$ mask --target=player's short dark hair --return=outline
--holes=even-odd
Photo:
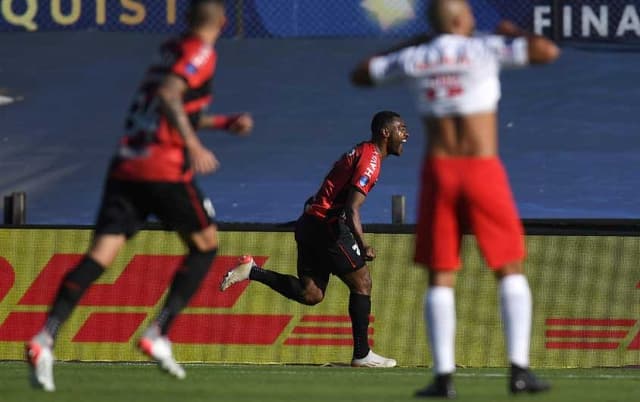
[[[209,4],[215,4],[221,6],[225,5],[225,0],[191,0],[189,6],[187,13],[187,21],[189,26],[193,28],[199,26],[204,23],[204,17],[198,12],[198,8],[202,5]]]
[[[373,118],[371,124],[371,130],[372,136],[378,135],[386,128],[396,119],[402,118],[398,113],[391,111],[381,111],[376,113]]]

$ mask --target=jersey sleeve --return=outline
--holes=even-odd
[[[351,181],[351,185],[366,196],[374,186],[378,179],[380,171],[380,163],[381,161],[378,153],[374,151],[367,151],[366,148],[357,162]]]
[[[369,63],[369,75],[373,82],[377,84],[383,84],[389,82],[397,81],[410,76],[411,68],[416,53],[414,48],[407,48],[385,55],[377,56],[372,58]]]
[[[216,56],[215,51],[211,48],[203,46],[182,46],[180,55],[172,67],[171,72],[183,78],[191,88],[198,88],[211,79],[215,68],[216,60]]]
[[[529,63],[528,54],[528,44],[527,39],[523,37],[513,38],[514,39],[496,35],[491,35],[485,38],[486,44],[490,51],[496,58],[501,67],[511,68],[525,66]]]

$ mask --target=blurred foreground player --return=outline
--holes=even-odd
[[[228,116],[206,116],[202,113],[212,100],[210,87],[216,64],[214,45],[226,20],[223,0],[192,0],[188,14],[189,31],[185,35],[162,44],[157,62],[148,70],[126,121],[126,134],[122,139],[109,171],[99,212],[93,242],[83,260],[64,277],[43,329],[27,343],[27,359],[30,364],[32,384],[47,391],[54,391],[52,347],[60,326],[66,321],[86,290],[114,260],[119,251],[150,214],[154,214],[169,228],[178,232],[188,247],[189,253],[174,276],[168,296],[160,313],[140,339],[138,345],[142,352],[158,362],[161,368],[177,378],[185,378],[184,369],[174,360],[167,334],[172,321],[187,304],[208,272],[216,255],[218,243],[213,207],[208,199],[204,198],[194,182],[194,173],[204,174],[213,172],[219,166],[214,154],[202,145],[196,133],[199,128],[226,129],[236,134],[246,134],[251,130],[253,123],[250,115]]]
[[[370,141],[360,143],[338,160],[324,180],[317,194],[308,200],[303,213],[296,224],[295,235],[298,251],[297,269],[298,277],[278,273],[258,267],[250,256],[243,257],[238,266],[228,272],[221,284],[221,290],[225,290],[233,284],[249,279],[263,283],[284,296],[305,305],[315,305],[323,301],[331,273],[337,276],[350,288],[349,313],[351,318],[354,347],[352,366],[363,367],[396,367],[396,361],[379,355],[370,350],[368,340],[369,317],[371,309],[371,276],[365,261],[372,261],[376,256],[374,249],[365,242],[359,211],[369,192],[376,183],[381,169],[382,160],[389,155],[400,155],[409,136],[405,123],[397,113],[384,111],[374,115],[371,126],[372,136]]]
[[[413,88],[428,136],[428,144],[422,172],[422,186],[416,238],[415,261],[429,268],[429,289],[424,298],[424,310],[434,362],[435,380],[430,386],[415,393],[420,397],[456,397],[451,377],[454,372],[455,318],[454,291],[456,272],[460,266],[459,248],[463,229],[468,224],[476,236],[481,250],[498,281],[504,327],[511,368],[510,389],[512,393],[544,391],[550,387],[548,383],[538,380],[528,368],[532,305],[530,289],[523,270],[525,251],[522,226],[517,213],[505,171],[498,156],[496,111],[500,93],[499,71],[501,67],[510,67],[552,62],[559,56],[559,49],[547,39],[526,33],[509,22],[501,22],[496,35],[474,36],[475,20],[467,0],[432,0],[429,10],[430,24],[436,34],[431,38],[423,37],[365,61],[351,74],[355,85],[367,86],[403,80]]]

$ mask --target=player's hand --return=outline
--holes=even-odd
[[[513,22],[506,20],[502,20],[496,28],[496,33],[504,36],[513,37],[524,36],[525,32]]]
[[[212,152],[201,145],[197,145],[189,148],[189,154],[191,165],[196,173],[201,174],[208,174],[213,172],[219,168],[219,162],[215,156]]]
[[[376,253],[374,249],[370,246],[365,246],[364,249],[365,257],[365,261],[373,261],[376,257]]]
[[[229,127],[229,132],[236,135],[241,136],[247,136],[253,130],[254,122],[252,116],[248,113],[242,113],[237,117]]]

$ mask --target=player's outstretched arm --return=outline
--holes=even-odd
[[[497,34],[508,37],[524,37],[527,39],[528,47],[528,53],[529,63],[534,64],[546,64],[554,61],[560,56],[560,50],[556,44],[552,41],[543,36],[534,34],[526,31],[522,29],[513,23],[505,20],[500,22],[495,30]]]
[[[353,85],[360,87],[371,87],[376,84],[370,74],[370,62],[375,57],[388,55],[392,53],[400,51],[409,47],[418,46],[433,40],[433,35],[423,34],[414,37],[406,41],[380,52],[369,58],[360,62],[352,72],[350,76],[350,79]]]
[[[202,115],[198,124],[198,129],[224,130],[234,135],[242,136],[246,136],[250,134],[254,125],[254,120],[250,113],[245,113],[230,115],[222,115],[218,114],[208,115]]]
[[[190,157],[191,165],[197,173],[204,174],[213,172],[219,165],[218,161],[213,153],[205,148],[201,143],[194,130],[184,109],[183,100],[183,95],[187,89],[187,83],[181,78],[174,75],[168,75],[164,80],[158,89],[157,96],[159,100],[161,112],[165,115],[171,125],[176,128],[183,138]]]
[[[349,194],[345,205],[345,209],[347,224],[351,230],[361,251],[364,253],[365,260],[370,261],[376,258],[375,251],[364,241],[364,233],[362,227],[360,215],[360,208],[364,203],[366,196],[355,188],[352,188]]]

